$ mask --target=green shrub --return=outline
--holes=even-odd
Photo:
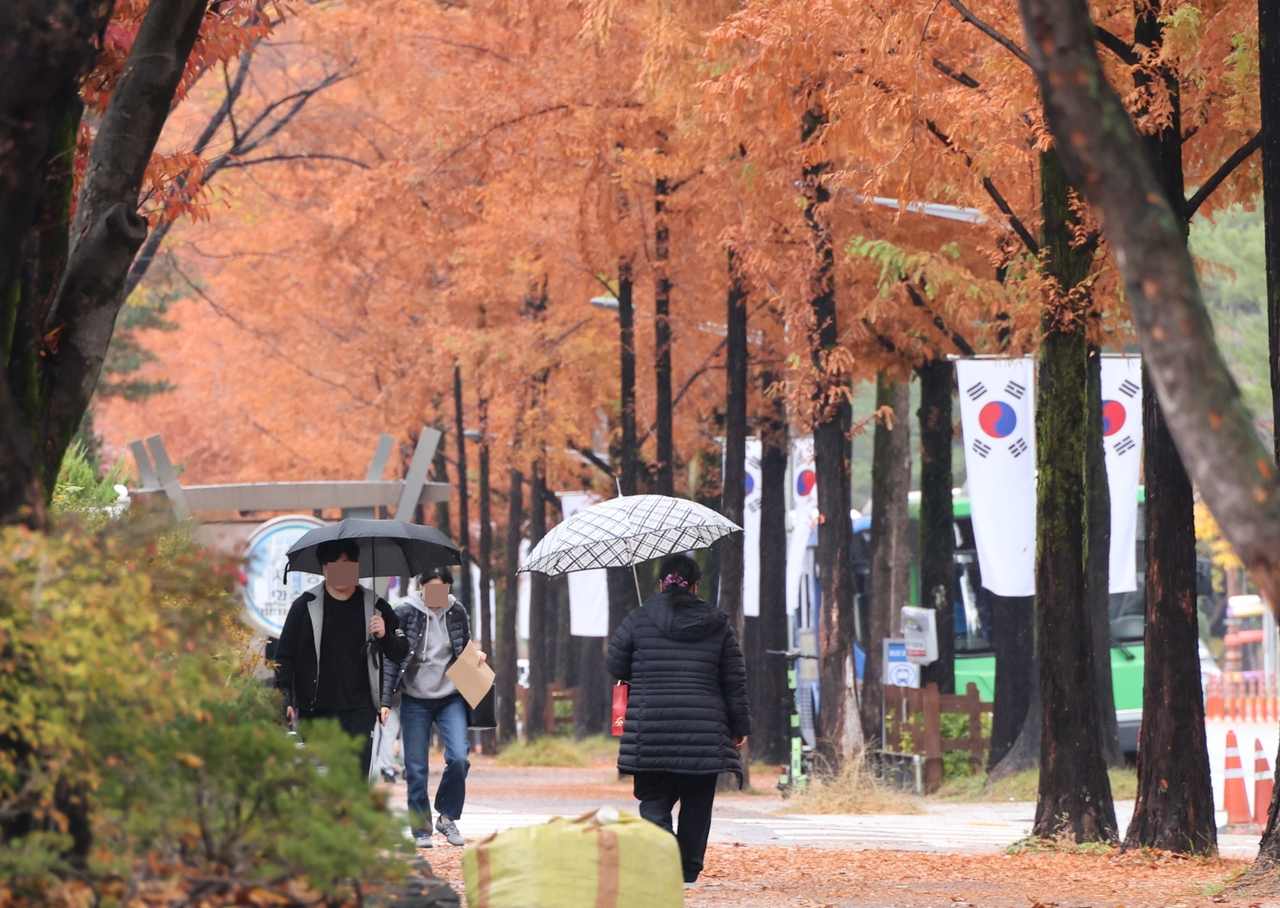
[[[379,796],[370,792],[360,772],[355,742],[333,727],[318,724],[302,750],[284,733],[278,696],[259,680],[262,668],[232,592],[235,564],[219,562],[197,546],[187,532],[147,515],[102,519],[95,530],[68,518],[46,535],[12,527],[0,532],[0,879],[39,889],[54,874],[99,882],[187,871],[262,880],[303,874],[314,887],[328,892],[346,877],[377,878],[397,874],[399,838]]]

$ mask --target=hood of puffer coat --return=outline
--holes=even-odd
[[[695,596],[685,593],[668,593],[655,594],[646,603],[650,616],[665,638],[680,641],[695,641],[703,639],[719,631],[727,622],[729,616]]]

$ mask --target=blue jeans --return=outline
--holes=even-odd
[[[431,700],[402,696],[400,714],[410,822],[414,830],[429,830],[431,826],[430,802],[427,788],[430,733],[433,724],[438,726],[444,744],[446,765],[437,790],[435,809],[440,814],[455,820],[461,816],[465,798],[465,781],[469,767],[466,705],[461,695],[456,693],[444,698]]]

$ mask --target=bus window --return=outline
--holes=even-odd
[[[981,577],[970,518],[963,517],[953,521],[956,543],[955,554],[956,582],[954,593],[954,626],[955,650],[959,655],[990,651],[994,637],[993,618],[989,596],[982,594]]]
[[[1128,592],[1110,594],[1110,633],[1113,641],[1126,642],[1142,642],[1144,635],[1144,575],[1140,571],[1137,576],[1137,590]]]

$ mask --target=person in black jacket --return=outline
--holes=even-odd
[[[618,764],[619,773],[632,775],[641,816],[677,835],[686,886],[694,886],[703,866],[718,774],[733,771],[742,782],[740,751],[752,729],[743,654],[727,616],[696,596],[700,571],[695,561],[687,555],[669,556],[660,569],[661,591],[627,616],[610,640],[607,662],[609,674],[630,686]],[[679,831],[673,829],[672,808],[680,802]]]
[[[385,601],[358,583],[359,546],[354,540],[334,540],[317,546],[317,553],[326,581],[301,595],[290,607],[275,652],[277,685],[284,697],[288,724],[323,718],[336,718],[346,733],[365,742],[361,757],[364,774],[368,775],[372,744],[371,736],[381,704],[382,659],[399,662],[408,654],[408,646],[395,613]]]

